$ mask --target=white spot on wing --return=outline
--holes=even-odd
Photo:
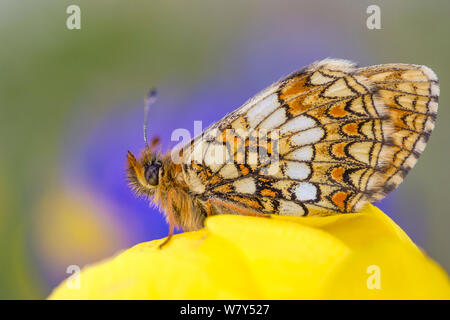
[[[204,153],[206,150],[206,148],[207,144],[204,144],[202,140],[198,140],[194,145],[192,148],[193,149],[192,152],[187,159],[187,163],[188,163],[192,160],[196,162],[197,163],[201,163],[203,160]]]
[[[429,105],[429,109],[431,113],[437,113],[438,109],[438,105],[437,102],[433,101],[430,101]]]
[[[311,75],[310,80],[311,84],[315,85],[319,85],[327,83],[333,81],[334,79],[330,77],[325,76],[321,73],[317,71],[318,72],[315,72]]]
[[[260,92],[256,95],[244,103],[238,110],[242,113],[248,110],[263,99],[263,98],[272,94],[278,90],[279,88],[280,83],[278,82],[279,83],[275,83],[271,86]]]
[[[303,130],[314,127],[316,124],[314,120],[309,117],[308,117],[301,115],[288,121],[280,128],[280,130],[282,134],[290,132],[294,132]]]
[[[299,162],[287,162],[285,170],[285,173],[289,178],[294,179],[301,180],[305,179],[310,175],[311,171],[310,167],[305,163]]]
[[[426,146],[426,143],[423,138],[420,138],[417,142],[414,148],[414,150],[420,153],[422,153],[424,150]]]
[[[256,127],[259,123],[279,106],[278,97],[276,93],[275,93],[262,100],[255,104],[247,113],[247,118],[249,123],[252,128]]]
[[[434,96],[439,96],[440,92],[440,89],[438,85],[434,83],[429,84],[431,85],[431,95]]]
[[[250,177],[250,178],[241,179],[234,182],[233,184],[235,188],[236,192],[241,193],[250,194],[254,194],[256,190],[256,187],[254,179]]]
[[[317,187],[311,183],[303,182],[302,183],[298,183],[294,190],[294,193],[297,199],[297,200],[302,201],[315,200],[317,196]]]
[[[291,153],[285,156],[285,159],[288,159],[302,161],[311,161],[313,157],[313,147],[311,146],[305,146],[297,149]]]
[[[296,145],[298,146],[312,144],[317,142],[321,140],[324,135],[324,131],[322,128],[316,127],[315,127],[299,133],[291,137],[291,142]]]
[[[204,162],[207,166],[211,168],[211,170],[215,172],[221,168],[226,162],[228,158],[228,151],[224,145],[220,145],[212,143],[210,143],[207,151],[204,157]]]
[[[260,129],[265,129],[270,130],[276,128],[285,122],[286,120],[285,109],[281,108],[277,110],[262,122],[259,126]]]
[[[430,133],[434,128],[434,120],[430,119],[432,118],[430,116],[426,121],[424,126],[425,130],[423,131]]]
[[[227,179],[231,179],[236,178],[239,176],[239,173],[235,165],[231,163],[227,163],[219,172],[219,174],[223,177]]]
[[[343,97],[354,96],[356,95],[348,86],[343,78],[340,79],[336,81],[327,88],[323,94],[324,96],[329,97]]]

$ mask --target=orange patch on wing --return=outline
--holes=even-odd
[[[296,116],[303,112],[308,110],[311,106],[310,103],[304,103],[306,98],[312,99],[310,95],[302,96],[301,97],[302,93],[309,91],[312,87],[306,85],[307,77],[295,77],[288,82],[281,91],[280,96],[281,100],[288,101],[288,111],[292,116]]]
[[[315,119],[319,119],[323,117],[326,114],[327,110],[326,106],[318,108],[314,108],[306,113],[306,114],[315,118]]]
[[[272,154],[273,145],[271,144],[273,144],[272,141],[264,141],[264,145],[266,148],[267,154]],[[260,148],[262,147],[261,145]]]
[[[230,199],[234,200],[247,206],[248,207],[256,209],[261,209],[263,208],[258,201],[257,201],[253,199],[237,196],[230,196]]]
[[[264,189],[260,191],[261,195],[264,196],[275,198],[278,196],[278,193],[270,189]]]
[[[249,174],[250,171],[249,170],[245,165],[241,164],[240,163],[239,167],[242,174],[242,175],[246,176],[245,175]]]
[[[222,193],[229,193],[234,191],[232,185],[228,184],[224,184],[226,185],[217,186],[219,187],[214,188],[214,191]]]
[[[359,135],[358,128],[358,124],[353,122],[346,124],[342,126],[342,131],[347,134],[350,135]]]
[[[202,171],[203,170],[203,166],[202,166],[197,163],[193,161],[192,160],[191,166],[192,168],[198,171]]]
[[[218,183],[223,180],[217,175],[216,175],[212,177],[208,183],[213,185]]]
[[[198,165],[199,170],[198,175],[198,176],[202,182],[206,182],[207,181],[211,178],[212,174],[211,168],[205,167]]]
[[[281,91],[281,93],[280,98],[283,100],[287,100],[292,97],[297,95],[302,92],[304,92],[310,88],[306,85],[307,79],[308,81],[307,77],[302,76],[304,77],[296,77],[291,79],[284,87]]]
[[[331,174],[332,178],[336,181],[342,181],[343,177],[344,172],[345,174],[345,169],[341,167],[337,167],[332,169]]]
[[[348,113],[345,109],[345,104],[336,104],[330,108],[328,112],[332,117],[339,118],[344,117],[348,115]]]
[[[206,182],[209,178],[205,172],[204,171],[200,171],[198,174],[199,179],[203,182]]]
[[[300,98],[300,97],[288,103],[288,111],[291,115],[295,117],[311,108],[311,105],[309,104],[304,104],[304,102],[305,98]]]
[[[342,158],[347,156],[345,152],[345,148],[346,144],[345,142],[341,142],[341,143],[334,144],[332,147],[332,151],[333,155],[337,157]]]
[[[342,211],[346,211],[346,202],[348,199],[351,193],[350,191],[339,191],[332,195],[331,198],[334,204]]]
[[[407,111],[390,108],[389,109],[389,114],[391,118],[394,122],[394,125],[397,126],[405,128],[408,128],[403,119],[405,117],[409,114],[411,113]]]

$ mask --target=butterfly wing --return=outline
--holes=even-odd
[[[426,66],[402,64],[388,64],[357,69],[357,73],[364,76],[377,87],[377,94],[381,97],[393,127],[391,152],[386,161],[387,165],[384,171],[376,173],[371,180],[371,188],[372,194],[366,199],[370,201],[376,201],[381,199],[389,192],[397,187],[403,180],[409,171],[416,163],[419,157],[424,150],[427,142],[434,127],[438,109],[439,87],[438,79],[434,72]]]
[[[341,212],[352,212],[360,210],[365,203],[380,199],[402,181],[407,171],[413,166],[424,147],[433,127],[437,109],[438,84],[434,73],[426,67],[411,65],[389,65],[358,68],[352,63],[342,60],[323,60],[288,76],[260,93],[187,144],[180,152],[185,180],[192,193],[204,201],[215,199],[238,208],[245,208],[262,213],[289,215],[317,215]]]

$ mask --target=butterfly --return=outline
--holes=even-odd
[[[156,150],[158,139],[154,140],[143,149],[138,159],[128,151],[127,174],[130,185],[137,195],[146,197],[164,212],[170,227],[169,235],[160,247],[167,243],[173,234],[174,227],[180,227],[186,231],[201,229],[206,217],[218,214],[236,214],[265,217],[272,215],[313,216],[358,212],[366,203],[379,201],[400,184],[423,152],[435,124],[438,109],[439,83],[436,74],[426,66],[407,64],[389,64],[360,67],[346,60],[324,59],[291,74],[262,91],[239,108],[208,128],[184,146],[163,154]]]

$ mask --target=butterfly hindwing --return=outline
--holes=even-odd
[[[385,160],[387,165],[384,171],[375,175],[370,183],[371,196],[366,199],[370,201],[378,201],[401,183],[409,171],[416,163],[424,149],[434,127],[437,114],[439,93],[439,80],[432,70],[425,66],[402,64],[388,64],[357,69],[358,74],[365,76],[376,86],[385,106],[393,127],[391,151]]]
[[[202,200],[215,199],[262,213],[289,215],[317,215],[333,213],[358,211],[366,202],[378,200],[402,181],[405,174],[415,163],[423,149],[434,125],[437,109],[438,84],[434,73],[426,67],[411,65],[385,65],[360,68],[345,60],[323,60],[288,76],[260,93],[187,144],[182,151],[184,176],[190,191]]]

